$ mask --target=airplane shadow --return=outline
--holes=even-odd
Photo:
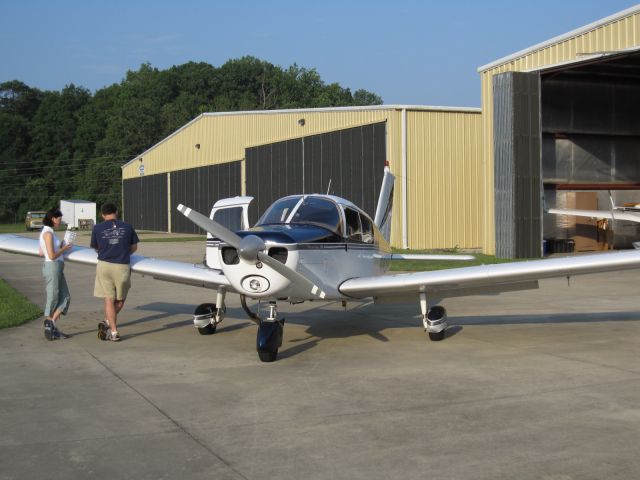
[[[389,338],[382,331],[392,328],[411,328],[422,331],[420,316],[414,306],[402,305],[375,305],[371,302],[351,303],[346,313],[340,306],[340,302],[318,304],[299,312],[293,311],[283,308],[279,310],[279,318],[285,318],[285,342],[292,346],[281,350],[278,355],[282,358],[292,357],[316,347],[322,341],[328,339],[341,339],[366,335],[382,342],[388,342]],[[445,334],[445,339],[450,338],[460,333],[465,326],[480,325],[515,325],[635,321],[640,320],[640,311],[626,312],[612,312],[532,314],[467,316],[449,316],[449,325]],[[134,310],[150,311],[149,315],[134,320],[121,322],[123,327],[149,323],[154,323],[153,327],[148,330],[127,334],[122,340],[160,332],[175,328],[188,327],[193,328],[192,317],[194,306],[189,304],[162,302],[154,302],[138,306]],[[223,323],[218,326],[216,336],[254,326],[253,322],[247,319],[245,322]],[[306,326],[303,337],[287,335],[286,325]],[[236,319],[246,319],[245,312],[240,308],[228,308],[227,316]],[[176,315],[185,319],[157,325],[158,321]],[[83,332],[77,332],[74,334],[93,333],[94,329]],[[259,307],[252,305],[250,310],[257,312]],[[263,310],[259,313],[264,316]]]
[[[333,338],[345,338],[353,336],[367,335],[384,342],[389,341],[388,337],[382,334],[381,330],[388,328],[412,328],[421,329],[421,322],[419,316],[413,315],[404,316],[404,319],[375,318],[375,312],[369,310],[369,303],[346,315],[339,311],[330,312],[333,316],[327,317],[327,312],[315,321],[317,315],[311,315],[311,322],[306,314],[305,319],[293,320],[288,323],[307,325],[306,337],[289,339],[289,343],[300,343],[279,353],[279,358],[291,357],[316,347],[322,340]],[[612,312],[570,313],[527,315],[457,316],[449,316],[449,326],[445,333],[445,340],[461,333],[465,326],[478,325],[516,325],[541,324],[586,323],[632,321],[640,321],[640,311],[633,312]],[[405,315],[404,308],[398,312],[398,317]],[[371,307],[377,309],[377,305]]]
[[[450,317],[450,323],[458,325],[495,325],[518,324],[550,324],[573,323],[609,322],[632,321],[640,320],[640,311],[628,312],[622,312],[605,312],[581,313],[570,313],[527,315],[505,315],[481,316],[466,316]]]
[[[169,329],[188,326],[193,328],[193,316],[194,306],[190,304],[180,304],[164,302],[154,302],[136,307],[135,310],[153,311],[160,312],[135,320],[121,323],[122,326],[129,326],[143,323],[156,321],[168,317],[176,315],[189,315],[186,319],[163,324],[159,327],[148,330],[142,332],[132,333],[123,338],[133,338],[141,336],[165,331]],[[253,322],[247,321],[248,322],[237,324],[220,324],[216,330],[216,333],[230,332],[244,328]],[[227,308],[227,315],[235,317],[244,315],[241,309]]]
[[[141,332],[128,334],[120,339],[123,341],[127,339],[168,330],[169,329],[189,326],[193,328],[193,316],[194,306],[191,304],[184,304],[164,302],[153,302],[148,304],[137,306],[131,309],[135,311],[146,311],[155,312],[145,316],[134,320],[126,321],[119,321],[118,327],[125,327],[154,322],[177,315],[184,316],[186,319],[162,324],[161,326]],[[218,327],[217,332],[228,332],[244,328],[253,322],[247,321],[246,323],[238,324],[223,324]],[[242,317],[245,313],[240,309],[227,309],[227,315],[235,317]],[[95,333],[97,330],[97,325],[95,329],[86,330],[74,332],[73,336],[90,333]]]

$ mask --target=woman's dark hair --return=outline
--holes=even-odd
[[[58,218],[63,216],[62,212],[57,208],[53,208],[49,210],[48,210],[43,220],[43,224],[49,227],[53,227],[53,218]]]

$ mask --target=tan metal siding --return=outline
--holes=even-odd
[[[227,162],[243,159],[246,147],[361,125],[385,120],[392,110],[371,110],[373,111],[335,112],[301,112],[278,114],[202,115],[142,155],[146,175]],[[123,167],[123,179],[139,176],[137,161]],[[297,121],[302,118],[306,119],[304,126],[300,126]],[[200,144],[199,149],[194,146]]]
[[[480,185],[478,179],[481,168],[482,148],[481,113],[424,112],[408,112],[408,173],[407,177],[408,205],[408,247],[414,249],[465,248],[478,248],[482,246],[482,213],[480,197]]]
[[[494,75],[508,71],[526,71],[578,59],[580,54],[622,50],[640,45],[640,12],[635,12],[627,16],[594,28],[575,36],[541,48],[480,72],[481,76],[481,89],[482,101],[484,146],[483,144],[484,166],[481,173],[482,177],[483,191],[480,196],[484,201],[484,252],[491,254],[495,253],[494,195],[493,162],[493,103],[492,80]]]

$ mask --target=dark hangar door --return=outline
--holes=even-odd
[[[205,233],[198,227],[177,211],[177,205],[183,204],[203,214],[208,216],[214,203],[220,199],[241,195],[241,161],[227,163],[171,172],[170,178],[171,196],[171,223],[173,232],[186,233]]]
[[[289,195],[304,193],[328,193],[348,199],[365,210],[370,216],[374,216],[380,187],[382,182],[386,157],[386,121],[347,129],[249,148],[245,150],[246,160],[246,193],[254,198],[250,208],[250,221],[252,225],[276,199]]]
[[[167,174],[158,174],[154,175],[142,176],[136,178],[123,180],[123,219],[139,230],[167,231],[168,227],[167,216]]]
[[[542,231],[540,109],[540,76],[536,73],[507,72],[493,76],[494,112],[494,164],[496,256],[504,258],[523,258],[540,257],[542,253]]]

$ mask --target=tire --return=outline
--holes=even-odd
[[[443,331],[437,332],[428,332],[429,337],[431,341],[442,341],[445,337],[445,329],[441,330]]]
[[[198,331],[200,335],[211,335],[215,333],[216,332],[216,328],[217,326],[210,324],[204,327],[198,327]]]
[[[269,351],[262,351],[258,350],[258,355],[261,361],[266,363],[275,361],[277,357],[277,351],[273,352]]]
[[[197,307],[193,315],[198,315],[209,314],[213,315],[217,312],[216,304],[210,303],[202,304]],[[199,327],[197,328],[200,335],[213,335],[216,331],[217,325],[213,324],[209,324],[204,327]]]

